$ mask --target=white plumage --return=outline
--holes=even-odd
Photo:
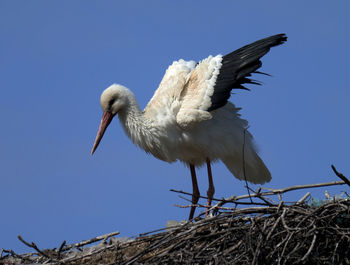
[[[260,58],[269,51],[270,47],[283,43],[287,39],[283,33],[255,42],[227,55],[210,56],[197,64],[193,61],[180,60],[173,63],[167,70],[157,90],[145,109],[141,111],[134,95],[128,88],[115,84],[106,89],[101,96],[101,104],[103,115],[93,148],[91,153],[95,151],[106,129],[116,113],[126,133],[134,143],[147,152],[160,159],[170,163],[179,160],[190,166],[193,186],[192,204],[196,204],[199,198],[199,194],[195,171],[195,167],[200,166],[207,163],[209,181],[208,198],[208,204],[209,208],[214,192],[214,187],[211,174],[210,161],[221,160],[232,173],[236,177],[241,180],[245,178],[249,181],[255,183],[264,183],[271,180],[270,173],[256,152],[251,134],[247,130],[248,124],[246,120],[241,119],[237,108],[231,103],[227,101],[230,95],[231,90],[235,88],[246,88],[241,84],[248,83],[258,84],[248,78],[253,73],[261,73],[256,71],[261,65]],[[190,219],[193,218],[195,207],[193,206],[190,213]],[[243,156],[243,143],[244,145],[244,159]]]

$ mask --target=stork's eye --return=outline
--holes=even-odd
[[[108,104],[110,108],[113,104],[114,104],[115,100],[116,99],[111,99]]]

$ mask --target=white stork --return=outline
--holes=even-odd
[[[118,114],[119,119],[126,133],[135,144],[158,159],[171,163],[179,160],[189,166],[191,174],[193,190],[192,197],[192,204],[189,219],[193,219],[195,208],[200,196],[197,182],[195,168],[205,164],[207,165],[209,183],[207,207],[207,212],[213,198],[214,188],[210,163],[218,160],[222,161],[236,178],[260,184],[270,181],[271,174],[257,153],[254,144],[252,135],[246,131],[248,122],[240,117],[239,110],[228,100],[232,89],[248,89],[242,84],[261,84],[248,78],[253,73],[262,73],[257,71],[262,65],[260,58],[266,54],[272,47],[284,43],[287,39],[286,34],[279,34],[254,42],[226,55],[210,56],[200,62],[179,60],[169,66],[157,90],[145,109],[141,111],[134,95],[129,89],[121,85],[114,84],[103,91],[100,100],[103,114],[91,154],[95,152],[103,136],[106,129],[116,114]]]

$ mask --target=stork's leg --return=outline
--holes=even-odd
[[[192,197],[192,205],[189,217],[189,220],[192,220],[193,218],[196,207],[197,206],[193,206],[198,203],[199,198],[200,194],[199,191],[198,186],[195,169],[194,165],[190,164],[190,168],[192,181],[193,190]]]
[[[214,184],[213,183],[211,167],[210,161],[207,157],[206,164],[207,162],[208,179],[209,183],[209,187],[207,191],[207,194],[208,198],[207,203],[206,216],[208,216],[209,212],[209,208],[210,208],[213,196],[215,192]]]

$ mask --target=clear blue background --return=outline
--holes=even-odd
[[[147,104],[169,64],[180,58],[199,60],[209,55],[224,54],[258,39],[279,33],[286,33],[289,38],[285,45],[273,49],[263,59],[263,70],[274,77],[257,76],[264,86],[251,86],[252,92],[240,91],[230,99],[238,106],[243,107],[241,114],[248,120],[264,160],[272,172],[273,181],[265,186],[277,188],[293,185],[338,180],[329,167],[334,162],[339,171],[350,177],[349,150],[349,123],[350,1],[175,1],[25,1],[1,0],[0,5],[0,127],[0,247],[21,252],[30,250],[16,239],[18,234],[44,248],[59,246],[64,239],[71,243],[120,229],[122,236],[130,236],[165,226],[167,219],[183,220],[188,217],[189,210],[176,208],[174,204],[188,204],[168,189],[180,189],[191,192],[190,171],[178,162],[171,165],[156,159],[135,147],[125,135],[117,119],[112,123],[94,156],[90,153],[101,116],[99,97],[102,90],[116,81],[134,90],[142,108]],[[213,165],[213,171],[217,197],[245,194],[244,183],[235,179],[221,163]],[[328,189],[332,195],[347,188],[343,187],[312,190],[312,196],[323,198],[324,190]],[[206,171],[202,169],[198,171],[201,193],[205,195],[207,187]],[[291,194],[290,199],[299,199],[306,191]]]

